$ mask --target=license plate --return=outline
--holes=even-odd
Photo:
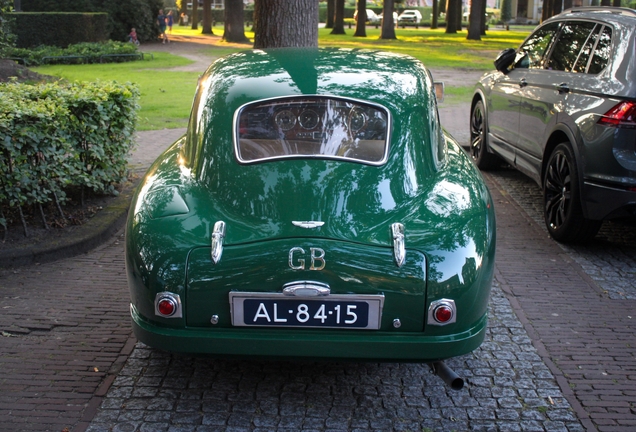
[[[382,307],[384,299],[383,295],[331,295],[323,297],[297,297],[280,294],[246,293],[231,292],[230,297],[232,316],[232,325],[237,326],[327,328],[370,329],[376,330],[380,328]]]

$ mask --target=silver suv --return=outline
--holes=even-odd
[[[594,237],[604,219],[624,217],[636,218],[636,10],[608,7],[572,8],[546,21],[533,32],[518,49],[504,50],[495,61],[496,71],[485,74],[477,84],[471,107],[470,129],[471,133],[470,154],[481,169],[493,169],[503,160],[534,179],[543,189],[545,222],[551,237],[562,242],[581,242]]]

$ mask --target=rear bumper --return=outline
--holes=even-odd
[[[608,219],[622,217],[636,217],[636,191],[632,191],[591,182],[585,181],[583,188],[582,199],[583,211],[586,218],[594,220]]]
[[[480,346],[484,339],[487,327],[487,315],[483,316],[473,328],[460,328],[457,333],[441,336],[428,336],[415,332],[363,331],[347,330],[343,331],[331,330],[228,328],[209,329],[193,328],[174,329],[155,325],[145,320],[131,304],[131,314],[135,336],[146,345],[166,351],[194,354],[205,354],[221,356],[281,359],[329,359],[334,360],[343,359],[365,361],[404,361],[427,362],[442,360],[471,352]]]

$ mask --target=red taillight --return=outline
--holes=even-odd
[[[166,297],[159,300],[157,304],[157,310],[160,315],[167,317],[171,316],[175,313],[177,309],[177,305],[175,301],[170,298]]]
[[[440,305],[435,309],[434,313],[434,317],[437,322],[441,323],[445,323],[451,320],[453,316],[453,312],[452,308],[446,305]]]
[[[598,123],[606,126],[613,127],[632,128],[636,128],[636,102],[630,101],[626,101],[618,104],[608,111],[605,115],[600,118]]]

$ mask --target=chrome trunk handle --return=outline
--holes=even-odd
[[[397,266],[400,267],[404,264],[405,258],[405,246],[404,225],[400,223],[393,223],[391,226],[392,237],[393,241],[394,255],[394,259]]]
[[[225,236],[226,229],[226,225],[224,221],[217,221],[214,226],[211,241],[211,258],[214,264],[218,263],[221,257],[223,249],[223,240]]]

